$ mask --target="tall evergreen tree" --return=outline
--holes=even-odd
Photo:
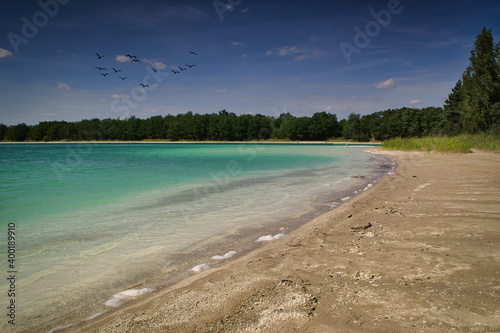
[[[493,38],[490,30],[483,28],[482,32],[476,37],[475,48],[471,51],[470,64],[464,73],[462,79],[463,84],[459,91],[460,100],[459,105],[463,127],[466,132],[472,133],[488,130],[494,120],[494,105],[500,101],[500,75],[498,61],[499,52],[498,51],[499,47],[494,45]]]
[[[500,131],[500,42],[495,45],[495,66],[497,78],[496,91],[496,98],[492,107],[491,112],[492,129],[497,130],[495,131]]]
[[[461,130],[461,119],[460,104],[462,100],[461,92],[462,86],[462,81],[463,80],[459,79],[452,91],[448,96],[448,99],[446,99],[444,107],[444,111],[446,119],[446,123],[443,130],[445,134],[452,135],[458,134]]]
[[[448,96],[448,99],[445,100],[445,104],[444,107],[445,111],[450,112],[458,111],[459,110],[459,106],[462,99],[461,96],[462,81],[463,80],[459,79],[452,91]]]

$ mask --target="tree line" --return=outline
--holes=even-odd
[[[45,121],[35,125],[20,124],[12,126],[0,125],[0,139],[6,141],[74,141],[113,140],[134,141],[145,140],[230,141],[265,140],[271,139],[301,141],[322,141],[334,139],[341,139],[358,141],[381,140],[397,137],[418,137],[433,134],[441,134],[444,128],[444,109],[431,107],[423,109],[405,108],[389,110],[368,115],[352,114],[346,119],[338,120],[336,115],[325,112],[319,112],[310,117],[296,117],[288,113],[283,113],[277,117],[267,116],[259,114],[253,115],[247,114],[238,116],[233,113],[223,110],[217,113],[200,115],[189,112],[185,114],[161,116],[154,116],[147,119],[132,117],[125,119],[93,119],[74,122],[58,121]]]
[[[93,119],[74,122],[58,121],[45,121],[35,125],[20,124],[11,126],[0,124],[0,141],[78,141],[111,140],[136,141],[142,140],[233,141],[262,140],[323,141],[333,139],[360,141],[376,140],[381,141],[399,137],[404,138],[443,135],[455,135],[463,133],[496,132],[500,131],[500,43],[495,44],[490,30],[483,28],[481,33],[476,37],[474,48],[471,52],[470,63],[446,100],[444,107],[408,108],[391,109],[366,115],[351,113],[346,119],[338,120],[336,115],[325,112],[319,112],[309,117],[297,117],[287,113],[282,113],[277,117],[258,114],[254,115],[248,114],[238,116],[225,110],[216,113],[199,115],[190,111],[184,114],[151,117],[147,119],[132,117],[125,119]]]
[[[462,131],[468,133],[473,133],[491,131],[498,131],[500,128],[500,43],[495,44],[491,31],[484,27],[481,33],[477,36],[474,44],[474,48],[471,52],[470,63],[446,100],[444,107],[451,127],[458,132]]]

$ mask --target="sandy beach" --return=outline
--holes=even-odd
[[[131,301],[117,309],[62,331],[75,332],[451,332],[500,332],[500,154],[477,152],[470,154],[445,154],[375,151],[394,158],[399,165],[395,174],[383,178],[378,184],[326,214],[319,216],[281,239],[270,242],[254,251],[228,260],[227,264],[195,274],[175,285]]]

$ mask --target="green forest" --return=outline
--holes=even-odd
[[[325,112],[319,112],[309,117],[297,117],[285,112],[276,117],[258,114],[254,115],[247,114],[238,116],[234,113],[223,110],[216,113],[202,115],[191,112],[176,115],[154,116],[147,119],[132,117],[125,119],[91,119],[74,122],[56,121],[45,121],[35,125],[20,124],[9,126],[0,123],[0,141],[73,141],[116,140],[131,141],[150,140],[191,141],[238,141],[261,140],[321,141],[334,140],[369,141],[383,141],[395,138],[416,138],[428,136],[453,136],[461,134],[496,133],[500,132],[500,43],[495,44],[490,30],[483,28],[482,32],[477,36],[469,59],[470,63],[444,103],[443,107],[409,108],[390,109],[366,115],[352,113],[345,119],[338,120],[336,115]]]

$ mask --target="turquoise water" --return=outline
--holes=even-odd
[[[244,173],[287,168],[306,168],[335,160],[335,157],[317,156],[304,152],[297,154],[290,150],[280,148],[280,153],[275,155],[276,149],[261,150],[256,146],[245,147],[219,144],[77,144],[29,144],[25,145],[4,145],[0,146],[1,208],[7,221],[36,221],[43,217],[80,208],[110,203],[124,198],[139,191],[171,186],[184,183],[209,179],[217,172],[224,169],[229,162],[237,163],[239,169]]]
[[[0,144],[0,208],[2,215],[1,228],[6,233],[8,222],[16,224],[19,300],[18,322],[20,326],[33,324],[43,316],[44,321],[81,307],[90,312],[105,309],[104,302],[114,293],[145,282],[149,278],[174,271],[189,259],[196,263],[199,246],[215,243],[220,255],[230,250],[242,251],[259,234],[281,224],[283,234],[290,222],[312,212],[333,208],[340,203],[340,198],[362,188],[388,171],[382,167],[386,159],[363,152],[364,147],[335,147],[330,145],[256,144],[141,144]],[[237,243],[227,241],[244,230],[250,235]],[[366,176],[362,180],[352,176]],[[7,289],[3,281],[0,288]]]

